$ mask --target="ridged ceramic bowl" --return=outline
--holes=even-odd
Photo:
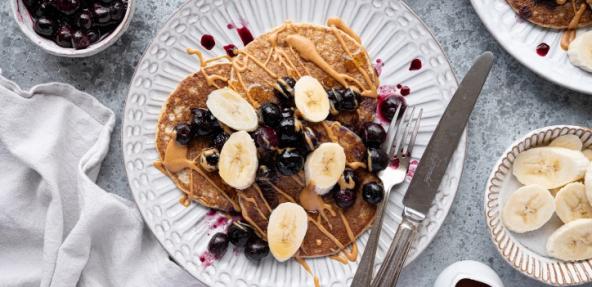
[[[135,5],[135,0],[128,0],[128,5],[126,13],[122,21],[117,27],[117,28],[108,35],[97,42],[84,49],[77,50],[73,48],[66,48],[59,46],[52,41],[37,34],[33,29],[33,20],[22,0],[9,0],[11,3],[13,17],[21,30],[30,40],[45,51],[53,55],[71,58],[78,58],[91,56],[101,52],[113,44],[127,31],[134,13]]]
[[[592,129],[578,126],[550,126],[533,131],[516,141],[510,148],[506,150],[493,169],[487,183],[484,202],[486,222],[493,242],[504,259],[517,270],[528,276],[544,283],[559,286],[577,285],[592,282],[592,259],[573,262],[562,261],[548,256],[545,247],[547,238],[559,227],[563,224],[556,215],[540,229],[522,234],[512,232],[503,225],[501,218],[501,210],[505,201],[509,195],[521,186],[512,173],[512,165],[517,155],[526,150],[536,147],[548,145],[554,139],[562,135],[571,134],[577,135],[583,142],[586,149],[592,147]]]

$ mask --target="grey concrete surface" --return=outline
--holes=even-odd
[[[512,269],[499,255],[490,240],[483,216],[483,196],[485,183],[493,164],[506,147],[517,137],[533,129],[554,124],[571,124],[592,126],[592,97],[565,89],[546,81],[521,65],[500,47],[481,23],[468,0],[444,1],[408,0],[409,4],[430,27],[450,58],[454,71],[461,77],[467,71],[473,58],[486,50],[492,50],[497,57],[494,68],[470,121],[468,151],[465,170],[455,202],[442,228],[432,243],[418,259],[406,268],[400,282],[400,286],[431,286],[437,275],[447,266],[458,260],[471,259],[486,263],[498,272],[506,286],[544,286]],[[135,67],[145,49],[161,25],[183,0],[147,0],[137,1],[137,9],[129,30],[116,44],[98,55],[84,59],[66,59],[48,55],[34,45],[20,32],[10,13],[10,0],[0,1],[0,67],[4,75],[25,88],[44,82],[57,81],[69,83],[95,96],[117,114],[117,125],[113,133],[109,154],[105,160],[98,181],[100,186],[109,191],[131,199],[121,159],[120,130],[124,99]]]

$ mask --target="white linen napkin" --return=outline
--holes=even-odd
[[[29,91],[23,91],[14,83],[0,76],[0,286],[203,286],[169,259],[167,254],[144,224],[135,204],[114,194],[105,192],[95,182],[102,161],[106,155],[115,120],[113,112],[101,104],[93,97],[79,91],[68,85],[57,83],[45,84],[34,87]]]

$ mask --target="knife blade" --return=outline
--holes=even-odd
[[[472,111],[493,64],[494,55],[490,52],[485,52],[476,59],[475,63],[467,73],[448,105],[426,148],[403,200],[404,206],[425,215],[429,210],[454,152],[457,148],[461,136],[464,131]]]

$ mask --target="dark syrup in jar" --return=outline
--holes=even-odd
[[[544,57],[547,55],[550,49],[550,47],[549,45],[545,43],[542,43],[538,45],[536,49],[536,52],[539,56]]]
[[[462,279],[456,283],[455,286],[456,287],[491,287],[490,285],[477,281],[470,279]]]

